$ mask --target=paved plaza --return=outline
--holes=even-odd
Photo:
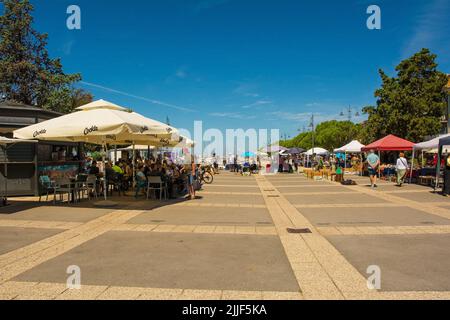
[[[272,299],[450,299],[450,200],[432,192],[430,188],[414,185],[398,188],[387,182],[379,182],[379,189],[368,188],[368,178],[352,177],[359,185],[343,186],[332,182],[308,180],[301,175],[287,175],[243,177],[229,173],[216,174],[214,184],[205,186],[195,201],[148,201],[125,196],[117,198],[120,206],[101,210],[88,201],[73,205],[39,203],[33,198],[12,199],[12,206],[0,209],[0,299]],[[367,288],[368,266],[379,266],[381,273],[381,289],[372,291]],[[67,289],[68,266],[78,266],[81,271],[81,289]]]

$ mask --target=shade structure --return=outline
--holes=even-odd
[[[353,140],[353,141],[346,145],[341,147],[334,150],[335,153],[361,153],[362,148],[366,147],[358,141],[357,140]]]
[[[152,119],[147,118],[135,112],[129,112],[124,108],[113,104],[103,100],[100,100],[81,107],[76,112],[46,121],[14,131],[14,137],[21,139],[32,139],[48,141],[81,142],[100,144],[118,144],[125,143],[148,144],[156,146],[167,146],[173,143],[179,143],[179,138],[178,131],[174,128]]]
[[[287,150],[287,148],[280,146],[268,146],[262,151],[269,153],[278,153],[278,152]]]
[[[378,151],[409,151],[413,150],[414,143],[404,139],[398,137],[394,135],[389,135],[385,137],[366,146],[362,148],[362,152],[366,152],[371,150]]]
[[[180,143],[179,131],[174,128],[152,119],[147,118],[137,113],[129,111],[125,108],[104,100],[99,100],[77,108],[76,112],[69,114],[33,125],[14,131],[14,137],[21,139],[32,139],[44,141],[81,142],[103,145],[106,154],[107,144],[132,144],[134,149],[134,145],[170,146]],[[104,179],[104,195],[106,201],[106,179]],[[135,154],[133,150],[133,163]],[[135,179],[134,173],[132,178]]]
[[[6,158],[7,158],[8,147],[20,143],[37,143],[37,141],[33,140],[13,139],[8,138],[1,136],[0,137],[0,147],[4,149]],[[4,166],[4,176],[5,180],[4,189],[4,198],[3,202],[6,206],[7,202],[8,194],[8,174],[7,159],[5,159]]]
[[[438,149],[439,147],[440,140],[443,139],[450,137],[450,134],[447,134],[442,136],[423,142],[419,143],[414,145],[414,150],[431,150]]]
[[[245,152],[241,154],[242,157],[247,158],[255,157],[256,156],[255,153],[251,152]]]
[[[307,150],[300,148],[292,148],[287,150],[286,149],[286,153],[293,155],[295,155],[300,154],[305,152]]]
[[[309,150],[305,153],[307,156],[316,155],[321,155],[319,156],[327,155],[329,154],[328,150],[318,147],[316,147]]]

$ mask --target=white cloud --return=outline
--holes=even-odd
[[[109,92],[121,95],[140,100],[153,104],[166,107],[172,108],[180,111],[191,112],[196,112],[196,110],[191,109],[167,103],[157,100],[144,97],[131,94],[121,91],[100,85],[88,82],[82,81],[79,82],[82,84]]]
[[[233,119],[254,119],[257,117],[255,116],[250,116],[240,113],[234,112],[230,113],[224,112],[216,112],[208,114],[211,116],[216,117],[217,117]]]
[[[265,105],[272,104],[272,101],[266,100],[260,100],[248,105],[241,106],[241,108],[246,109],[251,109],[249,108]]]
[[[418,18],[411,38],[408,40],[403,49],[402,58],[407,58],[407,57],[423,48],[429,48],[432,50],[437,47],[442,48],[448,48],[448,31],[450,27],[449,10],[450,12],[450,2],[447,0],[433,0],[427,7],[426,11]]]

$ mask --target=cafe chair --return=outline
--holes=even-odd
[[[39,179],[39,186],[38,190],[39,196],[39,202],[41,202],[42,195],[46,195],[46,201],[48,201],[49,195],[49,194],[53,192],[54,198],[53,202],[56,203],[56,192],[58,188],[55,184],[55,182],[51,180],[49,176],[40,176]]]
[[[167,184],[163,182],[161,177],[157,176],[149,176],[148,178],[147,195],[147,199],[149,199],[150,195],[150,191],[153,191],[155,195],[155,199],[156,197],[156,191],[159,191],[160,199],[161,202],[162,200],[162,196],[164,192],[164,197],[166,201],[168,196]]]
[[[68,195],[68,203],[69,205],[71,201],[76,202],[77,192],[75,185],[74,181],[73,183],[69,178],[57,178],[56,181],[57,191],[56,191],[60,196],[60,202],[64,200],[63,196],[66,194]]]

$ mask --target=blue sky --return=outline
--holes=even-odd
[[[315,113],[318,120],[345,119],[338,114],[350,105],[359,109],[374,102],[373,93],[380,83],[377,71],[380,67],[391,74],[399,61],[423,47],[427,47],[437,54],[441,70],[450,74],[450,0],[382,0],[377,1],[349,0],[344,1],[268,0],[127,0],[50,0],[44,1],[30,0],[35,6],[35,27],[41,32],[49,33],[49,52],[54,57],[61,57],[66,73],[81,72],[84,82],[80,85],[96,96],[129,107],[147,116],[165,121],[167,115],[175,127],[191,128],[194,120],[204,120],[204,127],[219,128],[280,128],[281,132],[293,136],[308,123],[310,114]],[[73,3],[80,6],[82,14],[82,30],[72,32],[66,28],[66,8]],[[382,30],[369,31],[366,27],[366,10],[369,4],[378,4],[382,11]]]

